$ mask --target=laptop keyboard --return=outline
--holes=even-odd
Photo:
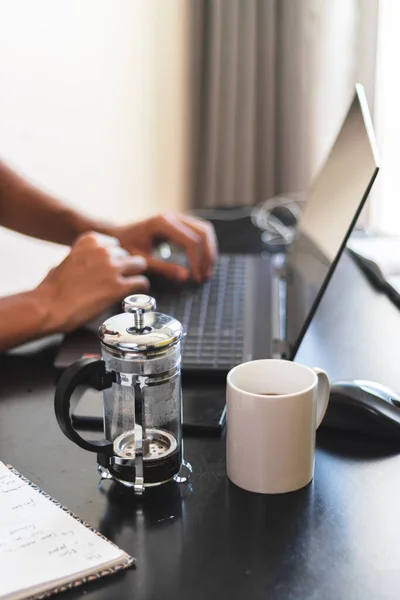
[[[163,295],[157,298],[157,310],[173,316],[181,322],[186,333],[182,347],[182,368],[192,370],[206,369],[217,370],[227,370],[242,361],[244,337],[244,317],[247,271],[249,263],[247,255],[220,255],[213,277],[199,287],[182,290],[180,297]]]

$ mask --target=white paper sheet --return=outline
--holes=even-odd
[[[83,525],[21,479],[0,462],[0,598],[19,598],[27,595],[26,590],[45,583],[73,580],[80,574],[89,570],[95,572],[106,565],[116,563],[127,554]],[[25,590],[21,595],[16,592]]]

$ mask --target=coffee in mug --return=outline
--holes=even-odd
[[[284,493],[299,489],[309,484],[314,475],[315,433],[322,420],[328,406],[330,389],[329,380],[325,372],[319,369],[313,369],[294,362],[283,360],[267,359],[247,362],[234,367],[227,375],[227,475],[233,483],[246,490],[261,493]]]

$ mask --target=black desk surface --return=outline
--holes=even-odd
[[[400,590],[400,456],[381,442],[318,431],[315,479],[310,486],[296,493],[269,497],[247,493],[230,484],[225,475],[225,444],[223,439],[188,438],[185,442],[185,455],[195,468],[191,487],[173,485],[150,493],[141,501],[115,486],[102,493],[98,488],[95,456],[81,450],[66,439],[56,424],[53,411],[53,374],[51,364],[56,347],[50,346],[41,350],[5,356],[1,360],[0,393],[0,459],[11,464],[127,551],[137,557],[137,568],[63,595],[63,598],[161,600],[190,598],[194,600],[233,599],[399,599]],[[298,361],[325,368],[332,379],[359,377],[379,380],[399,390],[397,343],[400,336],[400,313],[385,296],[375,291],[348,257],[344,255],[300,351]]]

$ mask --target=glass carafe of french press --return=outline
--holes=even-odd
[[[186,480],[178,475],[184,464],[190,472],[191,466],[183,460],[181,379],[180,372],[180,344],[183,334],[181,323],[169,316],[154,311],[156,307],[155,300],[149,296],[140,294],[125,298],[123,305],[124,313],[108,318],[99,329],[102,357],[98,360],[91,358],[78,360],[65,371],[58,382],[55,395],[55,410],[58,423],[67,437],[84,449],[97,453],[98,470],[102,478],[112,478],[132,488],[141,495],[146,487],[159,485],[174,479],[180,481]],[[104,417],[104,439],[97,441],[85,440],[74,428],[71,417],[71,398],[75,389],[82,384],[103,391]]]

